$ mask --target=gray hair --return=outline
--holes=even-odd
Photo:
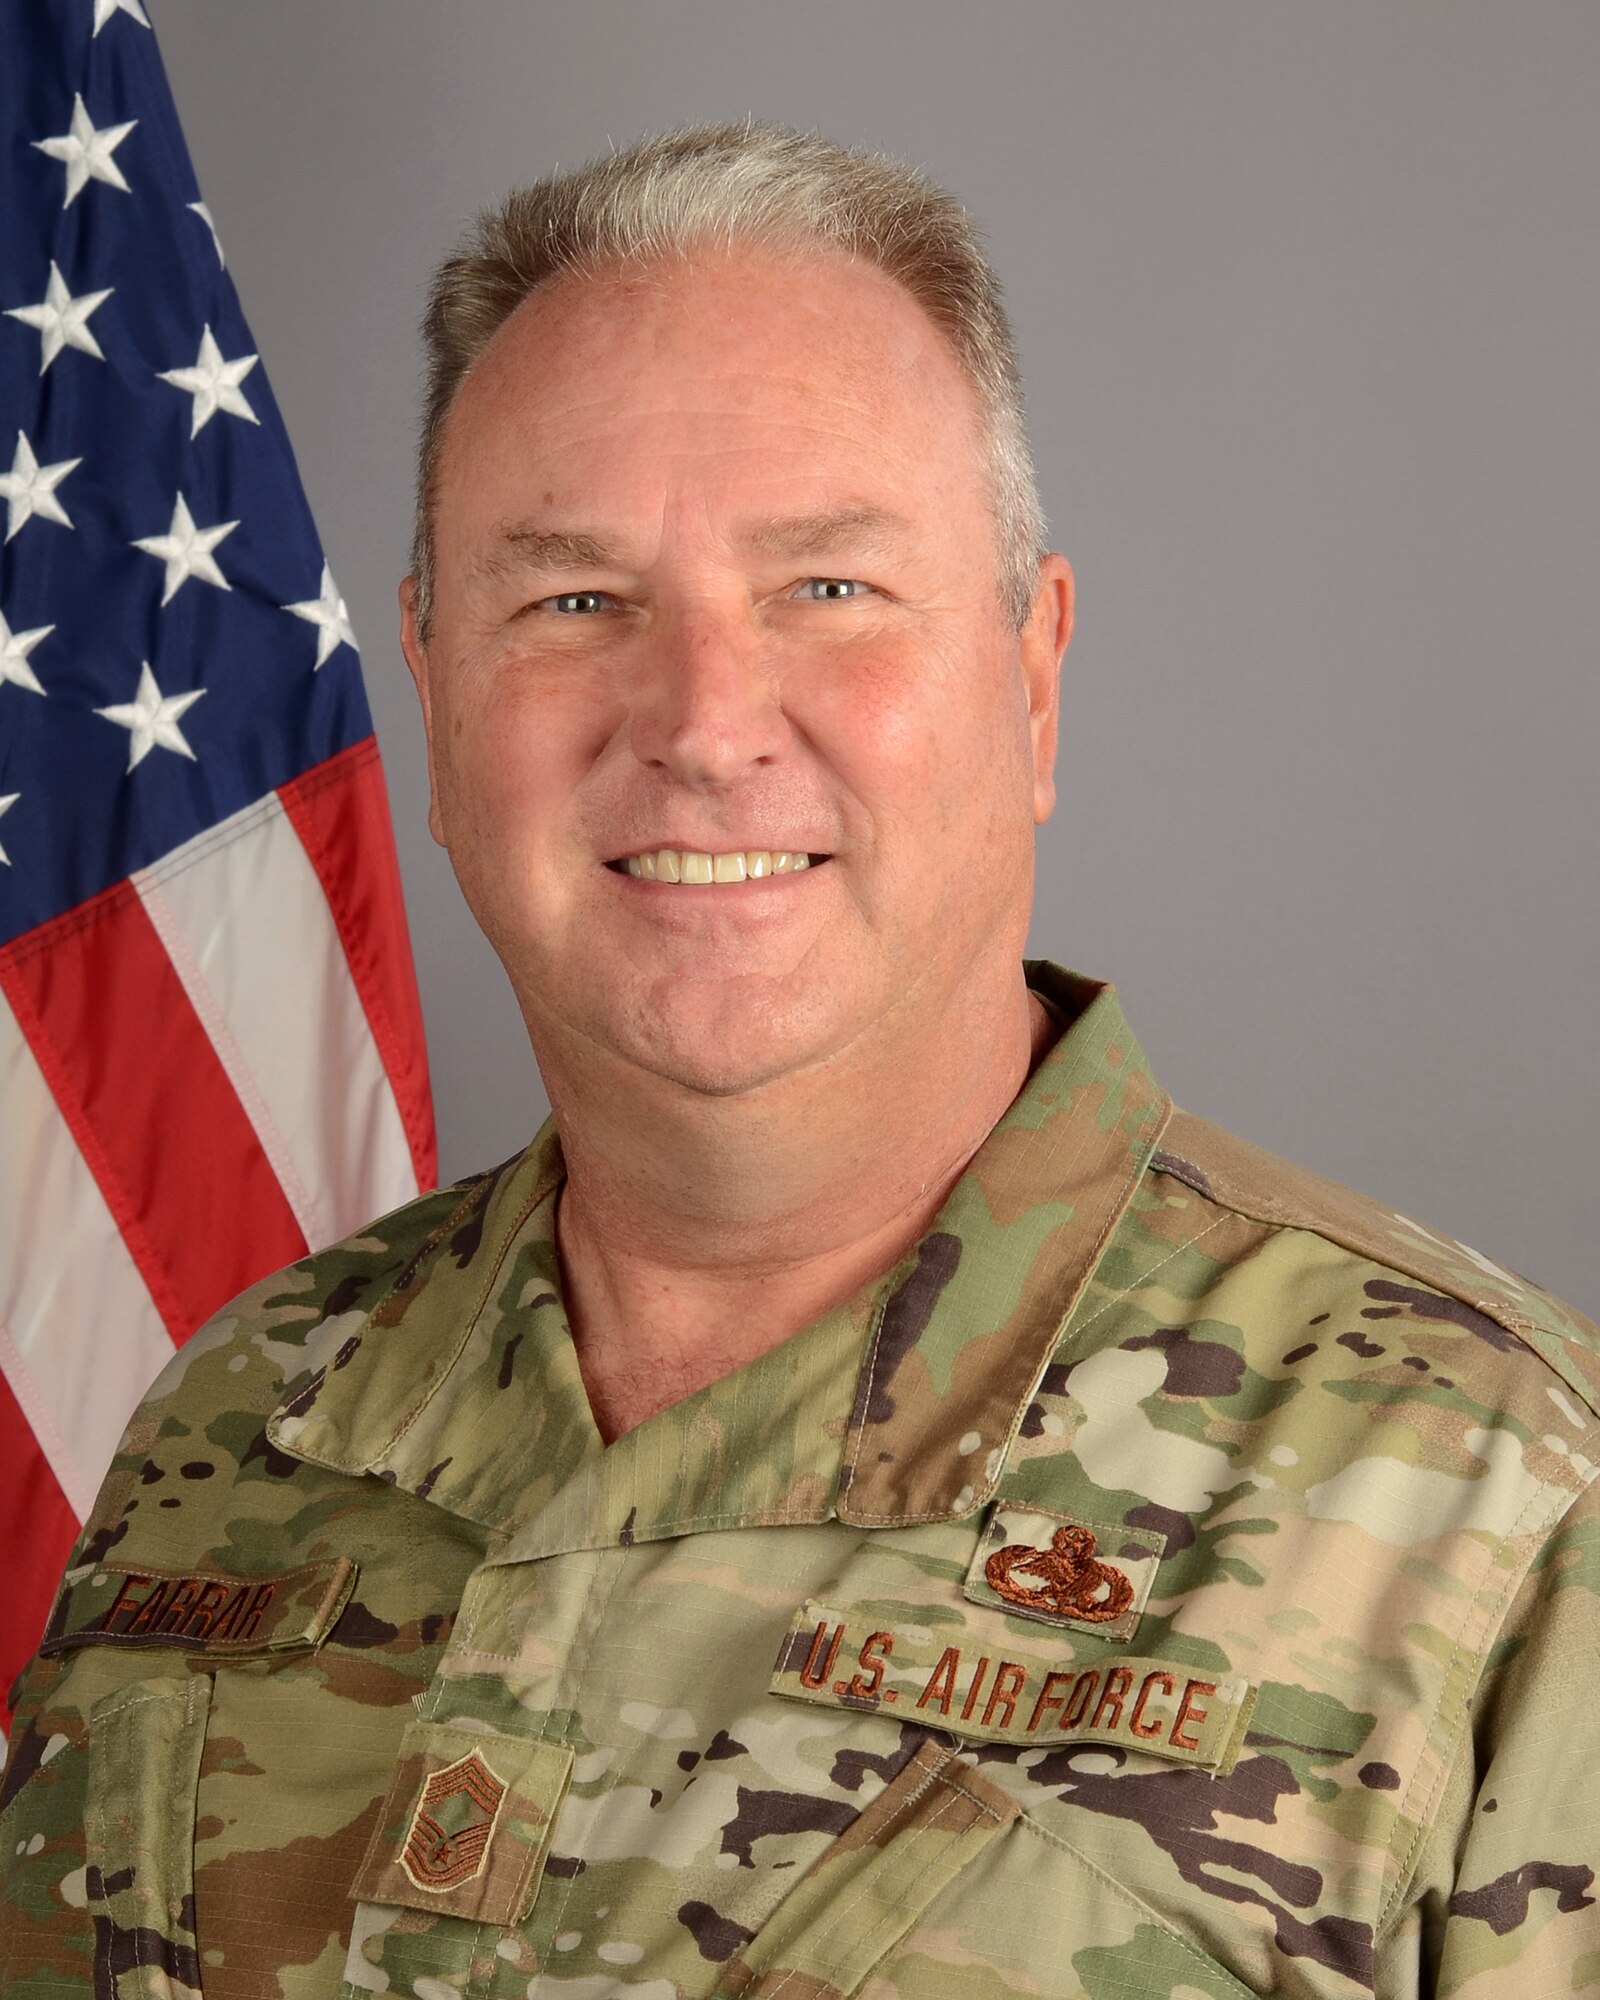
[[[962,206],[911,168],[880,154],[850,150],[813,134],[750,122],[674,130],[517,191],[479,216],[463,243],[436,271],[423,324],[428,370],[412,555],[418,629],[426,637],[433,595],[432,511],[443,426],[466,375],[498,329],[539,285],[556,276],[651,262],[705,245],[832,246],[872,264],[907,290],[944,335],[977,395],[984,424],[997,534],[1001,602],[1019,629],[1027,621],[1046,533],[1025,426],[1016,347],[996,279]]]

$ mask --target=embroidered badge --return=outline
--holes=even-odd
[[[453,1889],[479,1876],[485,1865],[489,1844],[507,1788],[476,1748],[437,1772],[425,1781],[411,1818],[401,1856],[401,1866],[416,1887],[433,1893]]]
[[[984,1574],[993,1589],[1014,1606],[1047,1611],[1058,1617],[1101,1623],[1119,1618],[1133,1602],[1133,1584],[1124,1572],[1096,1558],[1096,1535],[1088,1528],[1064,1524],[1054,1530],[1050,1547],[1040,1551],[1029,1544],[1009,1544],[987,1557]]]
[[[1040,1511],[1003,1505],[995,1508],[968,1573],[964,1593],[973,1600],[1051,1624],[1079,1627],[1116,1642],[1131,1639],[1150,1593],[1165,1545],[1158,1533],[1072,1519]]]

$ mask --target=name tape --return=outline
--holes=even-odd
[[[85,1645],[176,1648],[205,1655],[240,1656],[311,1648],[321,1643],[346,1605],[357,1575],[356,1564],[342,1557],[300,1565],[293,1570],[246,1578],[215,1570],[179,1571],[158,1567],[118,1569],[96,1565],[68,1572],[40,1649],[47,1656]]]
[[[1085,1663],[1012,1642],[963,1634],[953,1641],[948,1626],[885,1625],[809,1601],[796,1613],[768,1685],[774,1694],[832,1707],[879,1712],[977,1740],[1031,1746],[1105,1744],[1226,1774],[1237,1759],[1257,1690],[1240,1676],[1161,1659],[1122,1656]]]

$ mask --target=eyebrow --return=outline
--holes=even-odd
[[[744,525],[737,538],[757,553],[798,558],[813,558],[842,552],[885,553],[902,544],[911,532],[911,524],[899,515],[878,507],[866,504],[797,515],[761,517]],[[621,554],[596,535],[580,530],[548,529],[529,523],[504,525],[475,566],[479,573],[496,576],[578,569],[626,570],[629,565]]]
[[[551,530],[527,524],[503,526],[474,566],[481,573],[493,576],[532,572],[550,572],[571,568],[622,568],[617,555],[595,536],[581,531]]]

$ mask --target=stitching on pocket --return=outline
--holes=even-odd
[[[107,1905],[109,1912],[109,1899],[104,1892],[105,1883],[104,1866],[109,1857],[104,1801],[101,1795],[91,1792],[92,1802],[88,1813],[93,1823],[93,1838],[102,1863],[99,1870],[101,1894],[97,1900]],[[95,1986],[99,1987],[101,1969],[101,1941],[97,1935],[95,1946]],[[104,1945],[109,1960],[109,1936]],[[109,1963],[105,1968],[109,1973]]]
[[[960,1771],[965,1765],[965,1761],[958,1752],[952,1760],[959,1769],[953,1770],[947,1765],[941,1766],[939,1772],[939,1782],[960,1793],[969,1800],[981,1816],[990,1820],[999,1821],[1002,1817],[1001,1812],[963,1781]]]
[[[947,1796],[937,1806],[922,1825],[915,1829],[906,1840],[904,1852],[899,1859],[903,1868],[909,1866],[913,1849],[918,1849],[927,1836],[936,1829],[940,1820],[956,1803],[954,1797]],[[870,1960],[876,1959],[878,1937],[884,1937],[886,1946],[889,1936],[895,1935],[894,1926],[899,1925],[902,1932],[906,1927],[896,1912],[891,1912],[876,1929],[866,1932],[861,1941],[861,1952]],[[840,1923],[865,1898],[871,1885],[870,1880],[863,1883],[857,1895],[841,1914]]]
[[[155,1938],[167,1936],[174,1919],[172,1890],[183,1871],[171,1865],[183,1854],[182,1825],[186,1804],[192,1821],[194,1799],[185,1787],[178,1787],[161,1803],[160,1826],[161,1851],[156,1861],[156,1883],[145,1891],[150,1908],[131,1910],[138,2000],[159,2000],[165,1981],[153,1988],[151,1979],[161,1971],[151,1948]],[[184,1740],[206,1713],[208,1690],[201,1676],[193,1676],[185,1687],[132,1695],[105,1709],[97,1719],[91,1715],[91,1755],[95,1728],[110,1736],[117,1750],[126,1754],[121,1738],[126,1721],[134,1710],[157,1705],[177,1708],[182,1756],[186,1762],[192,1747]],[[103,1906],[109,1924],[115,1925],[115,1898],[106,1889],[107,1878],[116,1874],[107,1806],[111,1785],[92,1786],[86,1812],[96,1850],[101,1892],[94,1900]],[[192,1855],[187,1890],[192,1894]],[[117,1771],[102,1771],[102,1775],[115,1778]]]
[[[586,1670],[611,1602],[626,1567],[619,1559],[614,1565],[611,1579],[597,1608],[576,1658],[569,1657],[566,1673],[551,1690],[553,1699],[541,1726],[538,1740],[542,1742],[552,1740],[549,1735],[551,1721],[555,1712],[554,1703],[559,1700],[566,1685],[577,1686]],[[560,1899],[551,1916],[548,1935],[553,1939],[558,1934],[561,1922],[578,1878],[575,1874],[565,1882]],[[555,1824],[553,1820],[546,1838],[545,1859],[547,1865],[555,1836]],[[614,1783],[605,1796],[616,1789]]]
[[[936,1785],[951,1793],[957,1793],[979,1808],[985,1817],[998,1821],[1000,1814],[969,1791],[959,1780],[949,1775],[950,1767],[962,1763],[958,1753],[951,1752],[928,1772],[885,1823],[880,1833],[886,1840]],[[847,1922],[851,1914],[871,1891],[875,1871],[870,1869],[855,1894],[815,1936],[814,1951],[819,1953]],[[903,1869],[912,1853],[956,1802],[948,1796],[939,1803],[926,1822],[910,1835],[897,1861]],[[885,1922],[864,1935],[862,1951],[870,1954],[874,1939],[900,1919],[893,1912]],[[799,1973],[798,1966],[789,1969],[773,1990],[769,2000],[778,2000]]]

